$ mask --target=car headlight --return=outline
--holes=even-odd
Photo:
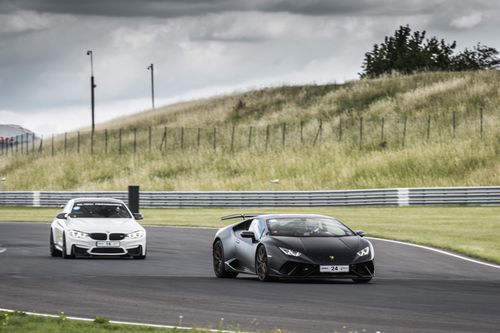
[[[301,255],[301,253],[297,251],[292,250],[285,248],[279,247],[280,250],[285,254],[291,256],[297,257]]]
[[[132,238],[134,239],[143,237],[144,235],[144,231],[140,230],[138,231],[137,231],[127,234],[127,237]]]
[[[357,255],[361,257],[364,256],[368,255],[370,252],[370,247],[368,246],[366,247],[361,250],[357,252]]]
[[[71,237],[76,238],[84,238],[88,237],[88,235],[87,233],[75,230],[71,230],[70,233]]]

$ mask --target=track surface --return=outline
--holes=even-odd
[[[49,225],[43,224],[20,223],[0,223],[0,249],[7,248],[0,256],[0,307],[46,313],[58,313],[63,310],[67,315],[87,317],[105,316],[111,319],[160,324],[248,330],[264,330],[279,328],[294,332],[498,332],[500,328],[500,269],[476,264],[423,249],[373,239],[376,254],[376,279],[368,285],[356,285],[347,281],[292,281],[263,283],[250,276],[233,279],[215,279],[211,265],[211,243],[215,230],[186,228],[148,228],[148,258],[144,260],[114,259],[87,259],[67,260],[49,257],[48,252]]]

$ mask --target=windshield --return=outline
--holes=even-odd
[[[69,216],[73,218],[131,218],[131,216],[127,209],[123,204],[117,203],[95,202],[81,202],[74,205],[71,212],[70,212]]]
[[[287,217],[283,218],[273,218],[267,220],[267,225],[271,236],[309,237],[334,237],[351,236],[356,235],[350,229],[335,219],[319,217]]]

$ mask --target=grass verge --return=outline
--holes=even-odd
[[[221,227],[229,223],[220,221],[221,216],[237,212],[276,213],[315,213],[335,216],[354,229],[362,229],[370,236],[405,241],[418,244],[427,245],[456,252],[497,263],[500,263],[500,243],[494,231],[500,227],[500,207],[379,207],[375,208],[331,207],[320,207],[318,208],[284,208],[224,209],[220,208],[202,209],[143,209],[142,213],[146,216],[143,224],[154,225],[204,227]],[[0,207],[0,221],[23,221],[50,222],[60,209],[54,208],[8,207]]]
[[[22,333],[26,332],[35,333],[44,333],[48,332],[57,333],[106,333],[110,332],[133,333],[141,333],[145,332],[152,333],[177,333],[181,332],[192,333],[197,333],[208,332],[208,330],[198,329],[194,329],[160,328],[120,324],[113,324],[103,317],[97,317],[93,322],[89,321],[72,320],[67,318],[63,313],[58,317],[44,317],[29,315],[17,311],[15,312],[0,312],[0,332],[5,333]]]

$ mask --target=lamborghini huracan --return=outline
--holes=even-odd
[[[351,279],[356,283],[366,283],[372,280],[374,273],[374,249],[370,241],[364,238],[364,231],[354,231],[335,218],[321,215],[303,214],[270,214],[266,215],[252,214],[235,214],[222,217],[222,220],[241,218],[242,220],[218,230],[214,238],[212,249],[214,273],[218,278],[234,278],[241,273],[257,275],[259,280],[266,281],[276,278],[328,278]]]

